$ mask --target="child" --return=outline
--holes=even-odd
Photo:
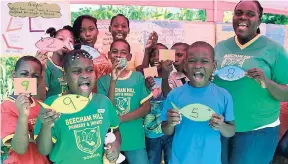
[[[233,110],[233,104],[231,95],[225,90],[210,82],[209,79],[213,71],[215,71],[216,65],[214,58],[214,50],[212,46],[206,42],[198,41],[189,46],[187,53],[187,57],[185,67],[190,82],[189,82],[182,86],[174,89],[169,93],[164,105],[161,117],[163,121],[162,124],[162,129],[165,134],[170,135],[174,134],[172,146],[172,157],[170,162],[174,164],[190,163],[205,164],[221,164],[221,146],[220,135],[227,137],[232,137],[235,133]],[[188,105],[199,104],[207,106],[213,109],[217,113],[212,115],[211,121],[201,122],[197,122],[180,115],[180,112],[172,107],[171,103],[174,103],[179,110]],[[199,114],[196,107],[193,111],[196,115],[201,115]]]
[[[17,96],[13,94],[4,100],[1,104],[1,121],[2,125],[1,136],[3,142],[5,146],[11,146],[12,149],[10,149],[8,159],[4,161],[4,164],[10,164],[14,163],[21,164],[48,164],[48,161],[46,157],[41,155],[38,151],[35,143],[34,142],[33,132],[36,119],[40,110],[40,107],[36,100],[28,94],[21,94]],[[30,56],[23,56],[16,62],[15,69],[13,73],[13,78],[37,78],[37,84],[39,84],[42,77],[42,66],[40,62],[37,58]]]
[[[115,16],[113,16],[110,22],[109,31],[111,33],[113,40],[114,41],[118,39],[122,39],[127,40],[127,36],[130,32],[130,28],[129,19],[122,14],[118,14]],[[127,68],[132,71],[135,71],[138,66],[142,64],[143,56],[143,52],[139,51],[141,50],[141,46],[137,47],[138,44],[136,44],[131,47],[131,55],[132,53],[131,59],[127,64]]]
[[[62,95],[71,94],[75,94],[90,98],[89,99],[89,103],[79,112],[71,114],[63,114],[61,115],[52,110],[42,108],[37,121],[35,129],[35,137],[37,137],[36,141],[39,152],[44,155],[50,155],[50,160],[56,164],[66,164],[77,163],[88,164],[103,163],[104,138],[107,132],[110,127],[117,127],[119,124],[119,119],[111,102],[106,96],[92,93],[95,83],[95,74],[93,68],[93,62],[90,55],[85,51],[76,49],[68,53],[64,58],[64,78],[69,87],[68,91]],[[115,130],[114,131],[117,141],[111,144],[111,148],[107,152],[107,157],[110,162],[116,161],[119,154],[120,142],[120,136],[119,131]],[[46,99],[45,103],[50,106],[60,95],[56,95]]]
[[[46,74],[45,78],[46,82],[46,97],[51,97],[49,96],[57,95],[67,90],[67,85],[63,80],[63,57],[74,47],[68,47],[64,46],[61,50],[55,52],[54,51],[52,56],[47,56],[47,52],[41,51],[35,56],[43,63],[41,64],[46,64]],[[46,33],[51,35],[50,36],[58,39],[64,42],[68,42],[72,45],[74,45],[74,37],[72,29],[72,27],[68,26],[64,26],[63,28],[57,31],[56,30],[55,28],[50,28],[46,30]],[[48,61],[46,62],[47,57]]]
[[[95,44],[97,40],[97,37],[99,33],[97,26],[97,19],[91,16],[87,15],[81,15],[74,21],[73,28],[75,36],[76,39],[81,41],[80,42],[89,46],[95,48]],[[96,75],[96,82],[101,76],[110,74],[112,70],[112,66],[111,62],[107,58],[106,54],[102,53],[101,54],[101,55],[93,60],[94,68]],[[96,88],[94,88],[94,92],[96,92]]]
[[[170,73],[173,69],[172,61],[167,60],[163,62],[159,61],[159,49],[168,49],[166,46],[158,42],[153,48],[151,54],[149,55],[150,59],[149,58],[149,63],[151,67],[157,66],[158,73],[159,77],[155,79],[151,76],[146,78],[146,85],[153,93],[154,97],[150,100],[151,106],[151,112],[145,116],[144,122],[144,126],[146,138],[146,145],[148,157],[150,164],[160,164],[162,157],[162,150],[164,153],[164,160],[166,164],[170,161],[171,155],[172,143],[173,137],[168,135],[163,135],[161,127],[161,119],[160,117],[164,102],[166,97],[164,95],[161,90],[162,90],[163,86],[162,82],[165,78],[168,79]],[[156,81],[159,83],[157,85]]]
[[[178,72],[172,72],[169,77],[169,83],[170,89],[169,91],[174,88],[184,85],[189,79],[186,77],[184,67],[185,65],[186,53],[189,46],[187,43],[183,43],[179,42],[180,43],[175,43],[171,48],[171,49],[176,51],[175,57],[175,61],[173,64],[177,71]],[[168,94],[167,92],[166,96]]]
[[[129,163],[134,164],[134,163],[141,164],[148,164],[147,153],[145,149],[145,140],[143,126],[143,117],[148,113],[150,109],[150,105],[149,100],[152,96],[146,87],[143,75],[139,72],[133,72],[125,68],[120,74],[118,80],[113,74],[113,77],[107,75],[100,78],[98,82],[98,92],[107,95],[109,94],[110,99],[115,102],[117,112],[120,118],[120,129],[122,140],[121,151],[123,151]],[[122,70],[124,66],[115,67],[119,61],[125,60],[125,58],[128,62],[131,58],[130,50],[130,46],[127,41],[122,39],[118,39],[112,43],[109,53],[109,57],[112,61],[114,68]],[[117,71],[114,69],[112,74]]]

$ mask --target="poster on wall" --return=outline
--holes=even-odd
[[[43,37],[45,36],[45,32],[49,27],[53,27],[57,29],[61,28],[66,25],[69,25],[70,23],[69,3],[64,1],[54,1],[48,2],[30,1],[24,2],[26,1],[13,1],[11,2],[5,1],[1,3],[1,24],[2,28],[1,33],[1,56],[9,56],[7,57],[16,56],[31,55],[35,55],[37,49],[34,44]]]

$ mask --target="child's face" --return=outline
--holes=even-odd
[[[178,72],[183,72],[184,70],[184,66],[186,58],[186,48],[185,50],[184,46],[180,45],[176,46],[175,46],[171,48],[171,49],[176,51],[175,56],[175,62],[173,63],[175,68]]]
[[[193,47],[188,49],[187,56],[186,69],[187,75],[189,79],[192,86],[198,87],[202,87],[208,85],[210,76],[216,68],[216,64],[214,60],[213,61],[213,56],[212,52],[208,49],[200,47]]]
[[[158,70],[162,68],[161,67],[159,60],[159,50],[162,49],[167,49],[167,48],[161,45],[157,45],[152,49],[154,49],[152,53],[151,54],[149,61],[150,66],[152,67],[156,66]]]
[[[64,74],[64,77],[69,87],[69,91],[74,94],[82,95],[83,96],[88,97],[92,91],[96,83],[96,79],[95,74],[93,67],[93,62],[91,59],[84,57],[80,54],[79,58],[74,58],[76,59],[70,61],[70,65]]]
[[[30,61],[25,61],[23,62],[22,62],[20,66],[17,71],[13,72],[13,78],[36,78],[37,80],[37,85],[39,85],[41,81],[42,77],[41,67],[38,63]]]
[[[95,42],[96,44],[98,34],[98,30],[96,26],[92,20],[88,19],[83,19],[81,26],[80,33],[80,38],[83,43],[88,45],[92,47],[94,47]]]
[[[74,45],[74,37],[70,31],[66,30],[62,30],[60,31],[59,31],[55,38],[59,39],[59,40],[63,41],[65,46],[60,50],[59,50],[55,53],[61,54],[59,55],[64,55],[68,53],[73,47],[69,48],[71,47],[65,47],[67,46]]]
[[[128,45],[125,43],[120,41],[116,41],[118,42],[115,42],[111,48],[110,52],[109,53],[109,57],[110,59],[117,58],[126,58],[127,61],[130,61],[131,57],[131,54],[130,54]]]
[[[114,40],[119,39],[126,39],[128,32],[129,34],[130,29],[129,29],[127,20],[122,16],[117,16],[113,21],[110,27],[109,26],[109,31],[110,31]]]

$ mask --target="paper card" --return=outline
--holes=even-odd
[[[168,60],[175,61],[175,50],[160,49],[159,52],[159,61],[163,61]]]
[[[150,68],[146,68],[143,70],[144,72],[145,79],[150,76],[153,77],[158,77],[158,72],[157,67],[148,67]]]
[[[240,79],[244,77],[245,77],[246,73],[245,72],[241,67],[237,66],[234,66],[230,65],[232,66],[226,66],[216,71],[215,74],[216,75],[220,78],[226,81],[235,81]]]
[[[48,37],[46,38],[42,38],[38,41],[35,44],[36,47],[41,50],[45,50],[49,52],[54,52],[59,50],[63,48],[64,44],[64,42],[58,39],[52,37]]]
[[[187,105],[184,107],[180,109],[173,103],[171,102],[172,107],[177,110],[179,110],[182,115],[187,118],[193,121],[203,122],[208,121],[211,119],[213,114],[215,114],[215,111],[209,107],[205,105],[201,104],[191,104]]]
[[[78,112],[85,108],[86,106],[89,102],[90,101],[89,98],[82,96],[73,94],[69,94],[57,98],[50,106],[41,102],[38,103],[44,108],[47,109],[51,109],[56,111],[57,112],[66,114],[70,114]]]
[[[87,51],[92,57],[92,59],[96,58],[100,56],[100,54],[95,48],[85,45],[81,45],[81,49]]]
[[[37,82],[36,78],[14,78],[14,95],[18,95],[22,93],[30,93],[32,95],[37,95]]]

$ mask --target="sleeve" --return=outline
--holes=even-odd
[[[282,47],[280,47],[279,50],[278,55],[276,59],[274,67],[272,71],[272,80],[277,83],[280,84],[285,85],[283,84],[288,84],[288,73],[287,69],[288,61],[288,54],[286,50]]]
[[[13,137],[16,130],[18,120],[18,116],[11,108],[12,105],[9,107],[5,105],[4,106],[5,100],[1,105],[1,135],[2,141],[5,146],[11,146],[11,140]]]
[[[139,74],[140,78],[139,80],[139,84],[138,82],[140,89],[141,96],[140,94],[141,99],[140,104],[142,104],[148,100],[153,97],[153,93],[146,87],[145,82],[144,76],[140,73]]]
[[[120,120],[117,114],[116,110],[112,104],[110,100],[107,101],[109,101],[108,106],[109,111],[110,125],[111,128],[118,128],[120,123]]]
[[[168,110],[173,109],[171,102],[171,92],[170,92],[167,97],[164,103],[164,104],[161,114],[161,120],[163,121],[167,121],[167,114]]]
[[[51,80],[51,72],[47,67],[46,72],[45,78],[46,86],[46,91],[48,91],[50,87],[51,82],[50,84]]]
[[[34,129],[34,139],[36,140],[38,136],[38,135],[40,132],[42,125],[42,123],[39,117],[40,116],[38,116]],[[56,143],[57,139],[56,126],[56,122],[55,124],[51,129],[52,139],[53,143]],[[51,105],[57,96],[52,96],[54,97],[51,97],[45,100],[44,103],[48,105]],[[42,106],[41,109],[39,113],[42,112],[44,112],[45,109]]]
[[[224,117],[224,121],[227,122],[234,121],[234,112],[233,105],[233,101],[232,97],[228,91],[226,91],[226,94],[224,100],[224,109],[225,107],[223,115]]]
[[[97,84],[97,93],[107,96],[108,94],[108,89],[107,89],[104,77],[102,77],[98,79]]]

